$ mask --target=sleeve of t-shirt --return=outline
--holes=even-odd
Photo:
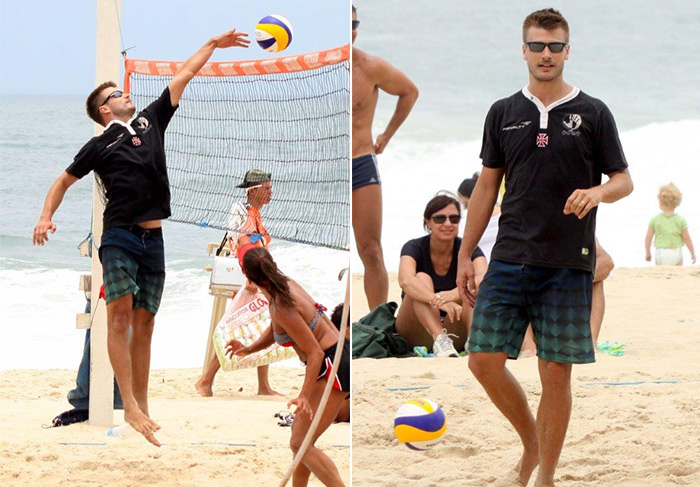
[[[238,231],[243,230],[248,216],[247,210],[243,204],[239,202],[232,205],[228,222],[227,227],[231,230]]]
[[[484,257],[485,259],[485,255],[481,248],[478,246],[477,245],[472,253],[471,258],[472,261],[480,257]]]
[[[500,143],[500,132],[499,128],[501,116],[496,102],[490,109],[487,115],[485,122],[480,157],[484,166],[491,168],[499,168],[505,166],[505,158]]]
[[[401,257],[405,256],[409,256],[413,258],[416,262],[418,267],[422,261],[421,254],[421,249],[419,244],[417,240],[410,240],[404,244],[401,250]]]
[[[687,229],[688,225],[686,220],[684,217],[680,216],[681,230],[683,230]]]
[[[148,113],[154,124],[156,124],[161,133],[164,133],[173,115],[177,109],[177,106],[173,107],[171,103],[169,87],[166,87],[158,99],[151,103],[144,111]]]
[[[607,174],[626,169],[628,166],[623,150],[614,118],[611,112],[607,106],[601,102],[602,106],[600,110],[596,137],[595,138],[595,156],[602,173]]]
[[[94,169],[94,165],[98,155],[96,146],[92,139],[84,145],[76,155],[72,164],[70,164],[66,170],[66,172],[79,179],[87,175],[90,171]]]
[[[659,215],[656,215],[650,219],[649,224],[648,226],[653,229],[656,230],[656,224],[658,216]]]

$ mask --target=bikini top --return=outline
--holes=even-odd
[[[282,346],[287,347],[293,346],[295,343],[291,336],[286,333],[277,334],[273,332],[274,340],[277,343]],[[312,319],[308,324],[310,330],[313,331],[318,323],[319,316],[323,314],[328,309],[323,306],[315,302],[316,311]]]

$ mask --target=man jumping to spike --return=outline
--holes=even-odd
[[[151,341],[155,317],[160,303],[165,277],[165,267],[161,220],[170,216],[170,191],[164,151],[164,133],[177,107],[186,86],[209,59],[216,48],[248,47],[247,33],[237,33],[235,29],[212,38],[183,64],[159,98],[134,117],[135,107],[128,93],[124,93],[111,81],[100,84],[87,98],[86,109],[91,119],[105,127],[104,132],[86,143],[76,156],[73,163],[62,173],[49,189],[39,221],[34,230],[33,243],[42,246],[48,239],[48,232],[54,233],[57,229],[52,219],[69,187],[91,171],[95,171],[107,201],[103,217],[104,224],[99,253],[102,264],[106,295],[109,357],[123,398],[125,420],[151,443],[160,446],[154,434],[161,427],[150,418],[148,406],[148,387]]]

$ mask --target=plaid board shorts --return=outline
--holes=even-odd
[[[165,269],[164,248],[161,228],[151,229],[144,229],[136,225],[125,227],[111,227],[103,233],[99,254],[103,269],[103,278],[105,286],[106,303],[129,294],[133,294],[133,308],[143,308],[154,314],[158,312],[165,281]]]
[[[473,320],[468,347],[469,352],[506,352],[509,358],[517,358],[528,326],[531,322],[537,346],[537,355],[540,359],[562,363],[591,363],[595,361],[590,324],[593,278],[591,273],[583,270],[552,268],[538,266],[515,264],[494,260],[490,264],[486,275],[480,287],[473,315]]]

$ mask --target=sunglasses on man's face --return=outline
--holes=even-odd
[[[548,47],[551,53],[561,53],[567,43],[563,42],[554,42],[550,43],[538,42],[525,42],[531,52],[540,53],[544,51],[545,47]]]
[[[121,90],[116,90],[107,96],[100,106],[102,106],[106,104],[111,98],[118,98],[122,97],[123,93]]]
[[[443,224],[447,221],[448,217],[451,224],[457,224],[461,221],[461,216],[453,214],[448,216],[449,215],[440,214],[434,215],[429,218],[436,224]]]
[[[358,26],[359,26],[360,22],[359,20],[352,20],[352,31],[357,30]]]

